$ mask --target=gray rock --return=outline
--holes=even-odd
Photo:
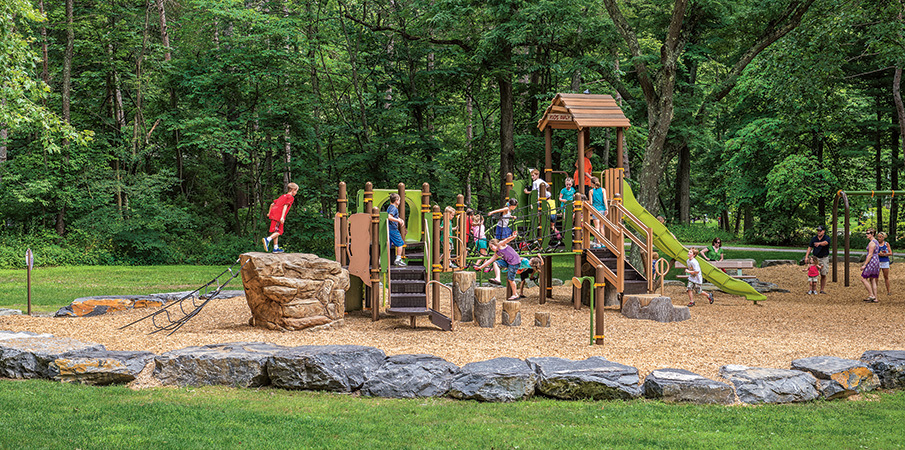
[[[221,385],[240,387],[252,387],[268,385],[267,364],[273,355],[288,348],[267,343],[255,342],[239,342],[233,343],[214,344],[198,347],[189,347],[168,352],[156,357],[153,376],[165,385],[190,386]]]
[[[664,282],[664,286],[681,286],[683,287],[687,285],[687,283],[677,280],[665,280]]]
[[[363,395],[379,397],[397,398],[438,397],[446,395],[453,379],[459,372],[459,367],[454,364],[436,356],[421,354],[417,355],[396,355],[387,357],[383,365],[366,380],[361,390]]]
[[[73,339],[42,335],[0,340],[0,376],[10,378],[49,378],[49,364],[66,353],[81,350],[106,350],[102,344],[87,343]]]
[[[781,292],[784,290],[779,289],[777,285],[773,283],[765,282],[759,280],[755,278],[741,280],[752,286],[756,291],[761,293],[776,292]]]
[[[17,315],[21,315],[23,311],[16,309],[12,309],[0,308],[0,316]]]
[[[552,278],[551,282],[551,286],[560,286],[564,285],[563,280],[556,278]]]
[[[864,363],[878,376],[882,388],[889,389],[900,389],[905,388],[905,351],[897,350],[880,351],[874,350],[864,352],[860,359]]]
[[[798,370],[810,373],[817,378],[819,391],[825,399],[834,399],[847,397],[856,393],[875,390],[879,385],[879,378],[866,365],[859,361],[828,356],[817,356],[793,360],[791,366],[792,370]]]
[[[629,399],[641,396],[638,369],[607,360],[596,355],[583,360],[577,361],[555,357],[528,358],[527,362],[537,374],[537,392],[543,395],[556,398],[573,400],[578,399]]]
[[[153,353],[145,351],[124,351],[90,350],[72,352],[65,354],[51,362],[48,369],[50,377],[58,381],[73,382],[95,385],[106,385],[132,382],[138,375],[155,357]]]
[[[763,260],[760,267],[762,268],[775,266],[782,265],[795,265],[798,263],[793,260]]]
[[[319,390],[342,392],[349,392],[360,389],[364,383],[383,365],[386,357],[384,351],[373,347],[350,345],[339,345],[317,346],[312,345],[289,348],[278,353],[274,356],[267,368],[273,386],[290,389]]]
[[[17,331],[0,330],[0,341],[10,339],[17,339],[33,337],[52,337],[52,334],[40,334],[27,331]]]
[[[731,382],[734,386],[739,400],[744,403],[754,404],[765,403],[782,403],[811,401],[818,397],[817,381],[815,377],[808,373],[795,370],[766,368],[754,368],[737,365],[728,365],[720,368],[720,375]]]
[[[449,393],[451,397],[459,399],[471,399],[489,402],[510,402],[529,398],[534,394],[537,376],[525,361],[519,359],[507,357],[501,357],[486,361],[476,362],[467,364],[461,368],[461,372],[452,382]]]
[[[732,387],[728,384],[709,379],[689,371],[681,369],[664,368],[653,371],[646,377],[642,388],[645,397],[659,399],[669,402],[687,402],[701,404],[732,404],[735,400],[735,395]]]
[[[675,307],[671,302],[670,297],[658,297],[651,299],[650,303],[646,306],[641,305],[640,297],[626,294],[621,311],[624,316],[633,319],[639,319],[652,320],[660,322],[675,322],[687,320],[691,318],[689,308],[686,306]]]

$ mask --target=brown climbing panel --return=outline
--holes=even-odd
[[[349,216],[350,230],[350,241],[349,243],[351,255],[348,269],[350,274],[356,276],[361,279],[366,286],[370,286],[370,247],[371,239],[370,235],[371,221],[371,215],[367,213],[356,213]]]

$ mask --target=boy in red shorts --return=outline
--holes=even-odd
[[[288,183],[288,192],[275,200],[271,206],[268,216],[271,220],[269,231],[271,232],[270,236],[262,239],[266,251],[269,251],[270,242],[273,242],[273,253],[282,253],[284,250],[278,246],[278,238],[284,233],[284,225],[285,219],[294,201],[294,197],[298,191],[299,187],[296,183]]]

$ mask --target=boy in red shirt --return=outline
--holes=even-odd
[[[273,243],[273,253],[282,253],[284,250],[278,246],[278,237],[283,234],[285,219],[294,201],[294,197],[298,191],[299,187],[296,183],[288,183],[288,192],[275,200],[271,206],[268,216],[271,220],[269,231],[271,235],[262,239],[266,251],[269,251],[271,240]]]

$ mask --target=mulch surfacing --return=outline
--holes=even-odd
[[[891,270],[892,295],[888,296],[881,277],[879,304],[865,303],[866,293],[854,264],[850,287],[843,287],[841,268],[838,283],[827,282],[827,295],[807,295],[807,277],[800,266],[779,266],[747,271],[763,281],[772,282],[791,293],[767,293],[768,300],[753,304],[743,298],[717,292],[712,306],[700,295],[688,321],[669,323],[624,318],[615,306],[605,311],[605,345],[589,345],[589,308],[572,309],[570,285],[555,287],[554,298],[539,306],[537,288],[527,289],[521,307],[522,325],[514,328],[500,325],[504,288],[497,291],[497,321],[494,328],[480,328],[474,323],[460,323],[455,332],[441,332],[424,317],[417,318],[418,327],[412,330],[406,317],[384,317],[372,323],[369,311],[346,314],[345,325],[337,330],[282,332],[253,327],[246,324],[251,315],[244,297],[212,301],[203,311],[174,334],[147,334],[154,329],[144,322],[122,330],[117,329],[153,311],[145,309],[118,312],[96,317],[66,318],[15,316],[0,316],[0,329],[44,333],[104,344],[109,350],[146,350],[159,353],[186,347],[227,342],[267,342],[286,346],[342,344],[366,345],[381,348],[388,354],[426,353],[436,355],[459,365],[504,356],[522,358],[546,356],[580,359],[595,355],[638,368],[643,376],[656,368],[682,368],[716,379],[720,365],[737,364],[760,367],[789,368],[792,359],[824,355],[858,359],[865,350],[905,350],[905,278],[895,266]],[[665,293],[677,307],[688,304],[688,298],[682,286],[667,286]],[[546,328],[533,326],[535,311],[552,312],[552,327]],[[449,314],[449,300],[444,291],[441,311]]]

